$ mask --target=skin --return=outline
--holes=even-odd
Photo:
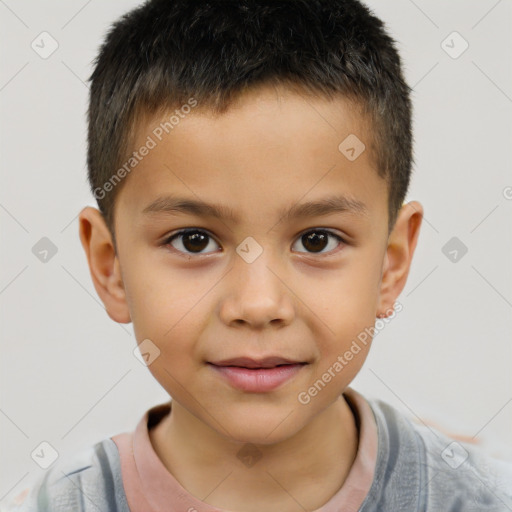
[[[149,338],[161,352],[148,368],[172,398],[172,413],[150,432],[151,442],[165,466],[192,495],[219,508],[244,512],[313,510],[325,504],[342,486],[357,453],[358,433],[352,412],[342,394],[364,364],[371,341],[306,405],[297,401],[298,394],[309,389],[362,332],[375,325],[376,315],[390,311],[406,283],[423,216],[423,206],[416,201],[403,205],[392,233],[388,237],[387,184],[377,175],[365,122],[347,99],[328,100],[305,96],[284,88],[263,87],[247,92],[221,117],[196,109],[179,122],[125,179],[115,205],[115,229],[119,252],[115,253],[110,233],[98,209],[85,207],[79,215],[81,241],[87,256],[93,283],[110,317],[118,323],[132,322],[138,343]],[[274,354],[309,363],[293,378],[271,392],[249,393],[231,387],[206,362],[244,355],[258,357]],[[140,213],[153,200],[168,193],[228,206],[239,216],[239,222],[186,214]],[[368,214],[340,213],[293,219],[279,219],[279,209],[334,195],[347,195],[366,204]],[[367,146],[357,159],[351,162],[337,148],[349,134],[356,134]],[[198,228],[210,235],[198,253],[183,235],[166,244],[169,237],[184,228]],[[264,250],[252,263],[247,263],[235,250],[250,235]],[[344,243],[331,236],[315,250],[301,235],[326,229],[344,238]],[[248,468],[236,454],[249,443],[255,445],[261,459]],[[136,148],[142,145],[161,118],[141,123]]]

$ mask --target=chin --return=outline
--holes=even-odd
[[[259,413],[253,409],[252,412],[245,412],[240,410],[233,414],[227,414],[223,415],[228,432],[220,429],[219,433],[231,441],[241,443],[248,443],[256,445],[268,446],[280,443],[292,437],[302,428],[302,424],[298,421],[296,414],[290,414],[290,411],[279,408],[277,413]]]
[[[231,435],[228,439],[236,443],[249,444],[264,447],[279,444],[292,437],[295,432],[282,432],[282,430],[278,436],[273,433],[269,434],[272,430],[272,428],[261,430],[253,427],[250,429],[243,429],[239,432],[234,432],[230,431]]]

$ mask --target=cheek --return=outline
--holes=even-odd
[[[361,254],[360,258],[352,260],[346,266],[333,273],[329,281],[324,282],[322,288],[314,287],[314,292],[308,291],[308,301],[317,318],[313,328],[318,348],[321,354],[322,364],[321,372],[329,368],[337,361],[338,356],[343,357],[343,373],[345,377],[356,374],[363,364],[371,344],[373,328],[375,324],[378,295],[378,283],[380,274],[378,270],[378,264],[374,257],[370,259]]]
[[[302,292],[302,296],[307,297],[306,303],[312,305],[311,309],[323,320],[327,327],[336,334],[350,333],[375,321],[376,306],[378,301],[378,288],[380,273],[377,269],[378,265],[374,259],[370,262],[365,262],[362,258],[360,262],[355,261],[344,267],[330,273],[329,279],[322,282],[320,286],[311,286]]]
[[[190,365],[195,364],[192,356],[196,350],[196,343],[201,337],[202,326],[198,319],[210,317],[204,309],[207,303],[204,299],[204,295],[212,285],[209,281],[194,279],[182,272],[160,265],[141,265],[137,267],[137,261],[134,257],[130,276],[125,285],[129,300],[134,331],[138,343],[148,339],[158,348],[160,354],[148,368],[161,382],[161,379],[169,380],[171,375],[179,379],[180,374],[190,370]]]
[[[202,298],[211,286],[210,280],[204,278],[198,278],[186,272],[158,263],[148,264],[149,259],[142,256],[133,258],[126,267],[125,289],[137,340],[148,338],[158,340],[163,343],[178,339],[183,339],[182,331],[190,332],[191,326],[187,324],[192,321],[192,314],[197,317],[197,310]]]

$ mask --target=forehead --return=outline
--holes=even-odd
[[[218,115],[198,104],[195,108],[179,109],[146,119],[138,126],[133,150],[145,154],[130,172],[116,202],[116,211],[134,220],[150,213],[170,195],[219,205],[235,221],[254,219],[255,215],[282,216],[287,207],[324,198],[344,196],[353,204],[365,205],[358,213],[378,217],[387,216],[387,189],[385,181],[378,176],[373,157],[373,146],[366,121],[360,114],[356,105],[344,98],[339,97],[332,101],[304,95],[282,88],[265,87],[241,94],[225,113]]]

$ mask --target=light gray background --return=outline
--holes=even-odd
[[[77,214],[85,204],[96,205],[86,183],[86,108],[91,64],[110,22],[140,2],[132,0],[72,1],[0,0],[0,27],[2,54],[0,74],[1,136],[1,164],[0,215],[1,228],[0,304],[1,310],[0,501],[17,494],[44,470],[31,459],[31,453],[45,440],[63,456],[119,432],[132,430],[146,409],[167,400],[167,395],[133,354],[136,343],[131,325],[116,324],[108,317],[94,289],[78,235]],[[399,299],[405,309],[377,335],[368,360],[352,386],[370,397],[380,397],[411,416],[438,423],[448,430],[475,437],[492,454],[512,459],[512,176],[511,169],[512,115],[512,1],[374,0],[366,3],[380,16],[398,41],[408,83],[414,87],[416,164],[408,200],[419,200],[425,208],[425,217],[407,286]],[[30,46],[42,31],[48,31],[60,46],[48,59],[42,59]],[[455,30],[469,43],[469,48],[455,60],[440,45]],[[32,253],[32,248],[44,236],[54,243],[59,251],[44,264]],[[455,236],[468,247],[468,253],[454,263],[441,250]],[[461,41],[447,42],[457,50]]]

